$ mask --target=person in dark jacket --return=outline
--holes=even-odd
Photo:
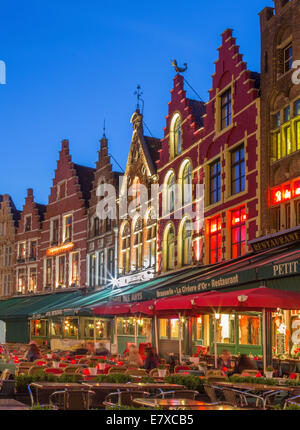
[[[239,374],[243,373],[244,370],[257,370],[257,368],[255,362],[249,358],[249,356],[245,354],[242,354],[239,358],[235,366],[233,373]]]
[[[33,362],[38,359],[41,358],[41,354],[37,344],[33,343],[30,343],[27,351],[24,358],[29,362]]]
[[[150,371],[151,370],[158,367],[159,365],[159,357],[156,352],[154,348],[148,348],[144,351],[146,352],[146,356],[144,366],[145,369]]]

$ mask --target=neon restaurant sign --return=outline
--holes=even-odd
[[[63,245],[51,248],[50,248],[46,251],[46,255],[49,256],[53,256],[58,255],[71,250],[74,248],[74,243],[71,242]]]
[[[271,206],[275,206],[293,199],[299,197],[300,197],[300,179],[297,179],[297,180],[275,187],[271,189]]]

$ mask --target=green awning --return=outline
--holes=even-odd
[[[164,276],[166,277],[156,278],[141,284],[129,286],[126,290],[122,289],[122,292],[113,297],[112,296],[112,301],[118,301],[126,303],[130,303],[135,302],[150,300],[156,297],[156,289],[153,288],[162,283],[171,277],[169,276]]]

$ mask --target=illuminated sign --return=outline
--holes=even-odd
[[[74,248],[74,244],[72,243],[69,243],[56,247],[51,248],[46,251],[46,255],[48,256],[52,256],[57,255],[63,253],[67,251],[69,251]]]
[[[275,206],[283,202],[289,201],[290,200],[296,197],[300,196],[300,181],[298,178],[298,180],[279,186],[275,187],[271,189],[271,206]]]

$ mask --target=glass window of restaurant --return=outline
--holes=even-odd
[[[92,319],[84,318],[83,323],[83,330],[84,338],[94,338],[94,330],[96,327],[96,339],[106,339],[110,338],[111,334],[111,321],[107,319]]]
[[[59,318],[55,318],[51,319],[50,324],[50,336],[54,338],[62,338],[63,335],[62,324],[63,323],[62,319],[58,317]]]
[[[77,318],[65,318],[63,322],[63,334],[64,338],[78,338],[79,330],[79,319]]]
[[[41,319],[37,320],[31,320],[30,323],[30,328],[31,338],[36,337],[47,337],[48,335],[48,320],[44,319]]]
[[[161,319],[159,320],[160,324],[160,339],[165,340],[178,340],[179,338],[179,319]]]

